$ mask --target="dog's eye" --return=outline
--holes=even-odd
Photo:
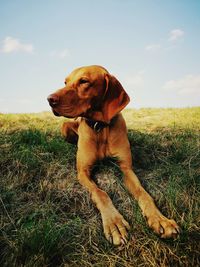
[[[80,80],[80,84],[85,84],[90,82],[85,78],[81,78]]]
[[[67,84],[65,80],[64,82],[65,86]]]

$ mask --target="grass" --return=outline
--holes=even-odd
[[[134,169],[144,186],[154,198],[157,205],[166,216],[173,217],[182,228],[182,232],[179,238],[175,240],[162,240],[149,230],[137,204],[129,195],[124,188],[121,181],[121,174],[114,160],[107,160],[95,166],[95,180],[101,188],[107,191],[118,209],[131,224],[129,240],[125,246],[115,247],[109,244],[105,239],[103,235],[100,215],[90,200],[88,193],[77,181],[75,163],[76,147],[65,142],[60,135],[59,129],[64,119],[54,117],[51,113],[27,114],[0,114],[0,168],[1,172],[0,185],[0,266],[82,266],[106,267],[157,266],[200,266],[200,238],[199,211],[200,197],[199,193],[200,173],[200,107],[183,109],[153,109],[125,110],[124,115],[126,119],[134,163]]]

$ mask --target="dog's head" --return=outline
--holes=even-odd
[[[95,66],[88,66],[79,68],[74,70],[65,80],[65,86],[54,93],[48,96],[48,100],[53,112],[57,116],[63,116],[71,118],[78,117],[80,116],[99,121],[108,122],[128,104],[130,100],[129,97],[118,80],[114,76],[110,75],[108,71],[104,67],[93,65]]]

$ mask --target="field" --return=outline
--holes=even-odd
[[[113,246],[105,240],[102,230],[101,218],[97,210],[90,200],[89,193],[77,182],[75,161],[76,153],[76,147],[65,142],[60,135],[60,126],[65,119],[55,117],[49,112],[34,114],[0,114],[0,211],[1,216],[0,225],[0,266],[32,266],[41,267],[45,266],[108,267],[139,267],[146,266],[150,267],[181,266],[195,267],[200,265],[200,196],[199,192],[200,176],[200,107],[181,109],[153,109],[125,110],[123,113],[127,123],[129,139],[131,144],[134,168],[143,185],[152,196],[163,214],[176,220],[182,230],[180,237],[175,240],[162,240],[149,229],[141,213],[136,201],[130,197],[123,186],[121,173],[115,161],[111,159],[107,159],[95,166],[95,180],[101,188],[108,192],[115,205],[131,225],[129,240],[127,244],[119,247]]]

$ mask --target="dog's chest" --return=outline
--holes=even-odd
[[[104,129],[98,133],[97,132],[96,139],[96,145],[97,155],[98,159],[103,159],[103,158],[111,156],[110,150],[109,133],[109,128],[106,128]]]

